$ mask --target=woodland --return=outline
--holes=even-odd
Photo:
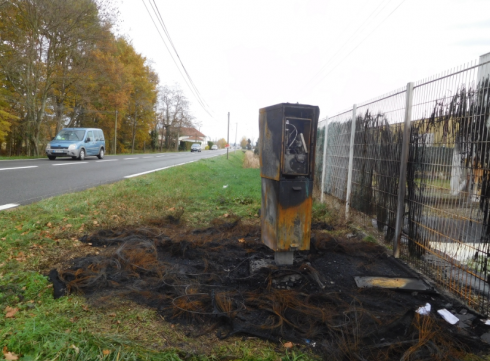
[[[190,103],[177,83],[170,86],[162,83],[149,61],[135,50],[130,40],[117,34],[117,9],[107,0],[0,0],[0,156],[42,155],[46,145],[63,127],[94,127],[103,129],[106,140],[106,152],[113,153],[133,152],[137,150],[155,150],[176,149],[180,128],[195,126],[195,121],[190,112]]]

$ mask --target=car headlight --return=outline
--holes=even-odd
[[[49,143],[48,143],[45,149],[46,150],[50,150],[51,148]]]
[[[69,145],[68,149],[71,150],[73,150],[77,148],[78,147],[74,144],[70,144],[72,145]]]

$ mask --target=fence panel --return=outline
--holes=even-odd
[[[488,313],[488,299],[489,293],[488,278],[490,229],[488,225],[488,209],[490,193],[490,165],[489,128],[490,102],[488,76],[484,75],[476,64],[469,64],[435,78],[418,82],[414,87],[409,159],[407,167],[407,202],[408,215],[404,231],[406,240],[401,247],[402,255],[441,284],[464,299],[469,305],[483,313]]]
[[[325,178],[324,183],[324,192],[345,201],[346,197],[347,180],[349,157],[349,152],[350,136],[352,120],[352,110],[350,110],[328,119],[327,141]]]
[[[324,151],[325,135],[327,120],[323,118],[318,124],[316,144],[315,152],[315,180],[314,184],[317,189],[321,189],[322,178],[324,157]]]
[[[405,207],[400,251],[402,257],[464,300],[467,304],[483,314],[489,315],[490,277],[490,56],[480,58],[480,63],[468,64],[435,77],[414,83],[409,151],[406,180]],[[350,207],[369,216],[388,241],[394,239],[405,108],[406,92],[404,88],[359,105],[356,110],[351,202]],[[323,192],[344,201],[346,197],[352,110],[327,119],[326,151]],[[321,171],[321,161],[317,165]]]
[[[406,89],[403,88],[357,107],[356,126],[354,145],[352,188],[351,207],[370,216],[376,220],[378,231],[385,231],[386,241],[393,241],[396,220],[398,183],[403,132]]]

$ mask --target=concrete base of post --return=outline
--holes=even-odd
[[[294,256],[294,252],[292,251],[287,251],[285,252],[275,252],[274,258],[276,265],[291,265],[293,264]]]

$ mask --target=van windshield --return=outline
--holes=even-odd
[[[55,138],[55,140],[70,141],[79,141],[83,140],[85,134],[85,130],[61,130]]]

